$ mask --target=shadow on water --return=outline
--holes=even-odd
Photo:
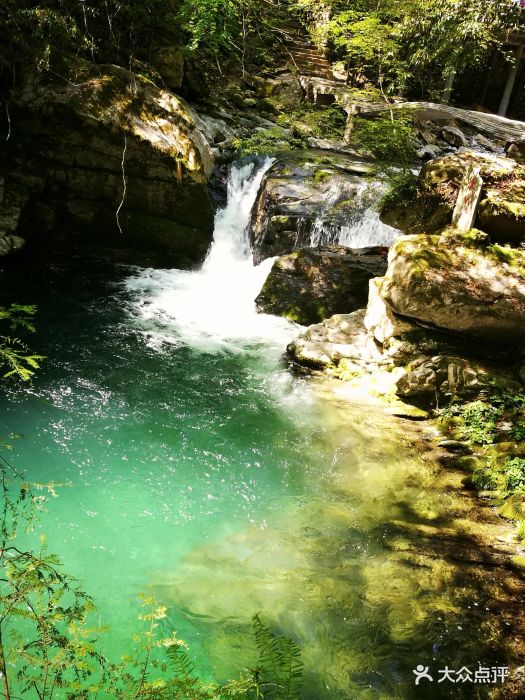
[[[314,496],[274,518],[267,531],[253,529],[191,552],[174,577],[154,587],[198,633],[214,674],[233,669],[232,661],[249,663],[253,653],[246,620],[251,612],[261,611],[276,631],[291,635],[302,646],[306,670],[305,699],[409,700],[417,698],[484,698],[497,691],[502,698],[522,698],[521,690],[486,684],[439,682],[439,669],[471,669],[473,677],[479,667],[521,666],[525,639],[522,609],[525,592],[524,581],[510,565],[511,548],[504,540],[508,533],[505,523],[467,491],[461,489],[461,474],[440,467],[433,452],[405,425],[373,413],[349,430],[356,407],[338,415],[339,426],[330,425],[330,444],[347,444],[348,455],[341,451],[328,479],[310,474],[321,487]],[[355,460],[368,462],[362,450],[379,432],[383,431],[383,442],[361,474]],[[434,682],[416,688],[413,670],[419,663],[429,667],[434,675]],[[367,487],[367,472],[376,460],[383,477],[370,479],[378,486],[376,493]]]

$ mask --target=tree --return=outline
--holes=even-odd
[[[481,65],[486,61],[494,47],[501,45],[504,33],[519,22],[519,10],[513,0],[486,0],[482,2],[475,0],[417,0],[399,25],[398,36],[408,68],[416,80],[421,80],[424,76],[443,90],[446,100],[450,97],[454,76],[466,68]]]
[[[454,75],[470,66],[483,64],[495,46],[501,45],[505,31],[517,25],[521,16],[514,0],[387,0],[357,0],[350,4],[337,0],[329,0],[323,4],[330,20],[317,25],[317,34],[331,46],[337,58],[345,63],[354,84],[361,85],[368,81],[379,84],[388,94],[420,87],[425,95],[444,90],[448,80],[449,88]],[[299,7],[313,18],[318,11],[315,0],[298,0]]]

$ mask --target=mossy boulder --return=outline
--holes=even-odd
[[[476,226],[490,235],[494,242],[520,243],[525,237],[525,168],[512,159],[494,155],[466,151],[433,159],[423,166],[418,180],[416,197],[409,201],[389,199],[380,216],[384,222],[397,227],[408,233],[422,232],[434,233],[450,225],[460,188],[469,168],[478,168],[483,181]]]
[[[319,322],[335,314],[342,313],[349,313],[365,306],[367,301],[369,280],[386,269],[386,250],[376,249],[353,250],[340,246],[323,246],[319,248],[303,248],[277,259],[256,301],[258,311],[283,316],[298,323],[305,325]]]
[[[525,240],[525,179],[513,180],[506,187],[487,189],[479,205],[478,216],[480,228],[489,233],[494,241],[511,242],[518,244]]]
[[[92,247],[95,237],[103,249],[133,248],[131,239],[145,218],[165,221],[164,230],[175,231],[173,244],[167,242],[167,237],[154,235],[159,226],[146,226],[152,235],[145,248],[160,255],[170,265],[182,265],[202,254],[202,240],[212,241],[213,209],[207,185],[214,166],[213,152],[186,103],[167,90],[160,89],[147,79],[117,66],[95,66],[86,62],[70,60],[62,69],[67,80],[30,76],[14,93],[11,107],[13,120],[17,122],[19,137],[1,146],[2,170],[7,172],[6,181],[15,183],[31,174],[41,180],[41,187],[24,186],[27,196],[16,233],[27,239],[29,249],[38,248],[39,253],[57,246]],[[54,229],[43,234],[32,214],[44,206],[51,209],[56,223]],[[180,246],[181,237],[175,232],[181,227],[199,234],[185,236],[186,248]],[[92,229],[101,221],[106,222],[102,230]]]
[[[503,344],[516,343],[525,337],[525,251],[491,244],[475,230],[468,235],[450,231],[438,235],[413,235],[399,238],[390,250],[388,269],[380,290],[381,297],[393,312],[431,326],[472,337]]]

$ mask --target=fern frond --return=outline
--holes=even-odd
[[[292,639],[284,635],[275,635],[261,620],[258,614],[252,618],[255,638],[259,652],[258,671],[262,679],[261,685],[269,685],[269,692],[264,696],[276,700],[298,700],[301,694],[304,670],[301,658],[301,649]]]

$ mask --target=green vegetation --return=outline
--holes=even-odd
[[[263,129],[257,131],[251,136],[244,139],[236,139],[233,144],[237,152],[240,156],[253,155],[273,155],[296,149],[306,148],[306,144],[304,140],[279,127]]]
[[[460,439],[469,440],[478,445],[488,445],[494,443],[500,431],[500,425],[505,424],[511,428],[507,431],[512,440],[520,441],[525,439],[525,396],[521,394],[496,393],[487,400],[479,400],[462,404],[453,404],[442,411],[441,415],[456,418],[458,423],[457,434]]]
[[[398,172],[390,172],[388,180],[388,187],[385,193],[382,197],[379,206],[386,208],[393,207],[398,205],[408,209],[413,203],[418,194],[417,185],[417,177],[408,169],[404,169]]]
[[[518,536],[525,540],[525,395],[494,391],[491,396],[486,398],[464,403],[454,403],[439,412],[442,429],[453,438],[470,442],[475,450],[475,458],[468,461],[472,463],[472,484],[477,488],[490,494],[500,513],[506,517],[518,521]]]
[[[339,61],[346,67],[352,85],[361,86],[371,83],[380,86],[385,94],[414,93],[424,96],[433,96],[447,91],[447,81],[451,82],[456,74],[469,67],[482,65],[487,61],[492,49],[500,44],[503,32],[519,23],[519,10],[513,0],[491,0],[481,3],[477,0],[414,0],[393,0],[389,2],[370,0],[359,0],[350,6],[342,0],[325,0],[320,4],[315,0],[298,0],[297,4],[306,15],[312,26],[312,33],[318,42],[332,46]],[[327,22],[322,20],[327,13],[331,19]]]
[[[100,2],[93,0],[45,0],[29,3],[24,0],[5,0],[0,8],[0,81],[7,90],[16,84],[19,71],[33,65],[39,70],[53,69],[62,52],[78,55],[96,63],[113,63],[138,72],[154,75],[155,55],[161,49],[182,47],[188,56],[193,56],[201,66],[217,68],[218,59],[234,59],[243,65],[252,57],[260,58],[265,45],[272,42],[271,4],[258,0],[149,0],[146,4],[140,0],[129,0],[125,3],[115,0]]]
[[[379,204],[381,208],[395,205],[400,203],[409,206],[417,194],[417,177],[411,171],[416,158],[416,144],[411,121],[404,115],[396,113],[385,112],[376,119],[355,118],[352,138],[352,144],[374,157],[374,167],[376,174],[387,179],[388,187]]]
[[[405,116],[387,112],[382,114],[376,119],[355,118],[352,140],[355,145],[377,158],[378,166],[387,169],[394,167],[409,167],[415,161],[415,140],[411,121]]]
[[[277,121],[284,126],[291,128],[293,132],[306,137],[310,136],[320,138],[339,140],[343,139],[345,132],[347,117],[346,112],[337,105],[325,107],[317,107],[305,102],[299,108],[287,113],[280,114]]]
[[[34,332],[33,318],[37,307],[24,305],[12,304],[7,307],[0,306],[0,324],[9,326],[9,335],[0,334],[0,370],[4,377],[16,377],[25,381],[30,380],[34,373],[39,367],[43,356],[33,353],[25,343],[17,337],[13,337],[12,333],[20,329],[27,332]]]

